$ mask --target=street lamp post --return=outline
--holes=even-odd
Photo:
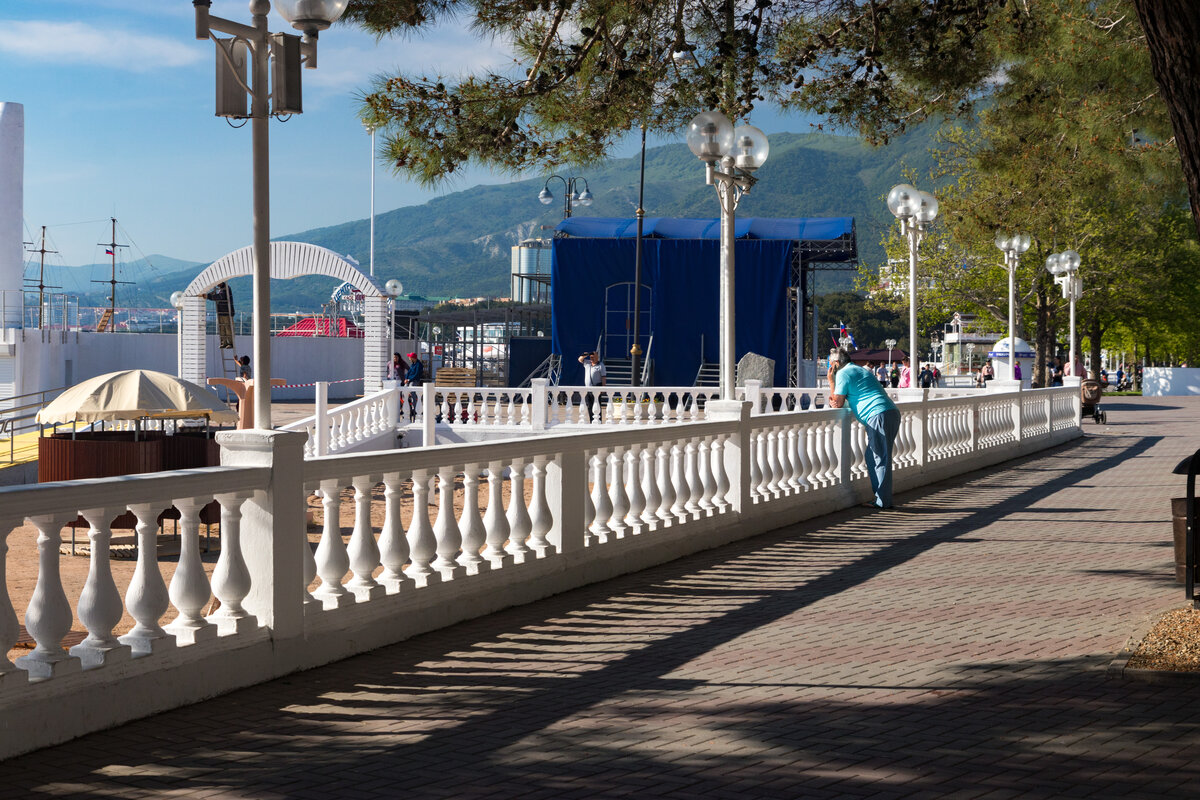
[[[270,282],[269,118],[274,115],[302,113],[300,68],[317,68],[317,37],[342,15],[349,0],[275,0],[279,14],[304,36],[269,32],[267,16],[271,8],[271,0],[249,0],[252,26],[210,15],[211,0],[194,0],[196,40],[213,40],[217,48],[217,80],[216,115],[229,118],[252,119],[253,244],[253,351],[255,382],[260,388],[254,395],[254,422],[257,429],[271,429]],[[216,33],[230,34],[230,39],[217,38]],[[246,98],[252,102],[247,113]]]
[[[897,345],[897,340],[891,339],[887,339],[884,343],[888,350],[888,370],[890,371],[892,363],[892,349]]]
[[[966,345],[966,349],[968,357],[968,373],[973,375],[973,353],[976,346],[974,342],[968,342]]]
[[[581,177],[574,177],[566,178],[555,174],[548,177],[543,188],[538,196],[539,201],[545,205],[551,204],[555,198],[549,188],[550,180],[557,179],[563,182],[565,187],[564,208],[564,219],[571,217],[574,203],[584,207],[592,205],[593,200],[586,179]],[[583,183],[584,189],[577,193],[576,188],[579,182]]]
[[[1004,266],[1008,273],[1008,305],[1009,380],[1015,380],[1015,274],[1018,267],[1020,255],[1027,251],[1031,244],[1031,237],[1026,234],[1016,234],[1008,235],[998,232],[995,238],[995,245],[1004,253]]]
[[[734,272],[735,212],[742,195],[748,192],[756,181],[753,174],[768,158],[769,146],[766,135],[757,127],[746,125],[734,129],[730,120],[718,110],[698,114],[691,122],[687,132],[688,147],[706,164],[706,183],[715,187],[721,204],[720,285],[720,352],[719,356],[720,400],[728,401],[734,398],[735,334],[735,291]]]
[[[1069,374],[1075,377],[1076,357],[1076,303],[1082,293],[1082,279],[1077,275],[1081,260],[1079,254],[1073,250],[1068,250],[1061,253],[1050,255],[1046,261],[1046,267],[1054,277],[1055,283],[1061,286],[1064,299],[1069,299]]]
[[[899,221],[901,235],[906,238],[909,250],[909,347],[910,357],[918,352],[916,313],[916,268],[918,247],[929,225],[937,216],[939,205],[937,200],[932,194],[918,190],[909,184],[900,184],[891,189],[887,198],[888,208]]]

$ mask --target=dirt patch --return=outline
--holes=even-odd
[[[1200,671],[1200,612],[1189,608],[1179,608],[1167,612],[1160,617],[1139,644],[1127,664],[1126,668],[1183,672]]]

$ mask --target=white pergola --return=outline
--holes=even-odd
[[[345,258],[325,248],[301,242],[271,242],[270,278],[277,280],[313,275],[325,275],[350,284],[363,293],[365,330],[363,375],[365,394],[381,389],[389,354],[387,315],[387,296],[374,279]],[[207,376],[206,293],[221,282],[253,274],[253,247],[247,246],[222,257],[201,272],[184,291],[180,306],[177,361],[179,377],[204,386]]]

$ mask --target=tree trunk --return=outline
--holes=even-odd
[[[1088,372],[1088,377],[1099,380],[1099,373],[1101,366],[1101,355],[1102,329],[1098,312],[1090,316],[1088,323],[1089,353],[1091,368]]]
[[[1033,380],[1039,385],[1044,387],[1049,385],[1050,381],[1047,366],[1051,358],[1055,355],[1053,343],[1050,314],[1050,308],[1046,291],[1039,286],[1036,297],[1036,312],[1035,343],[1036,357]]]
[[[1191,203],[1194,224],[1200,234],[1200,3],[1195,0],[1134,0],[1141,25],[1146,35],[1153,72],[1169,110]]]

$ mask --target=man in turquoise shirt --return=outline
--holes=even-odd
[[[867,431],[867,446],[865,458],[875,499],[873,505],[882,508],[892,508],[892,449],[900,424],[901,414],[872,372],[852,363],[848,352],[842,348],[831,353],[828,380],[830,388],[829,404],[835,408],[841,408],[849,401],[851,410]]]

